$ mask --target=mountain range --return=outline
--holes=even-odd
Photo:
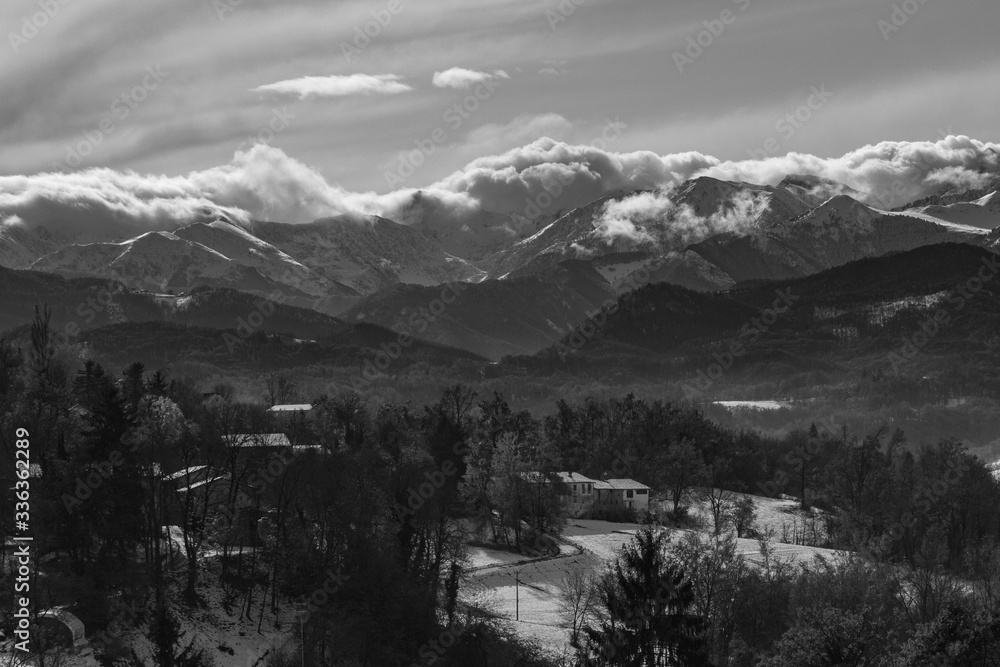
[[[375,325],[496,360],[506,355],[531,355],[555,343],[620,297],[650,283],[666,283],[703,293],[727,292],[751,281],[780,281],[806,277],[859,260],[945,243],[958,243],[994,251],[1000,244],[1000,179],[979,190],[951,190],[894,211],[881,210],[864,203],[865,196],[841,184],[812,176],[789,175],[773,186],[697,178],[668,191],[636,190],[601,197],[577,209],[535,221],[483,212],[481,226],[449,230],[445,211],[414,205],[396,221],[378,216],[324,218],[304,225],[269,221],[237,222],[214,210],[176,229],[128,230],[111,220],[105,231],[76,229],[71,225],[17,223],[0,225],[0,266],[31,272],[31,280],[55,289],[51,301],[97,287],[77,280],[111,281],[122,300],[144,294],[161,305],[206,289],[235,290],[332,317],[346,326]],[[14,273],[6,271],[0,277],[12,284]],[[61,284],[43,273],[71,280]]]

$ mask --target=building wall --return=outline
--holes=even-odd
[[[597,491],[593,489],[593,483],[578,483],[566,483],[569,493],[566,497],[566,513],[573,518],[589,518],[593,511],[597,496]]]
[[[618,516],[628,512],[643,512],[649,508],[649,493],[646,489],[644,493],[638,490],[633,491],[613,489],[597,491],[597,501],[594,509],[597,518],[606,518]]]

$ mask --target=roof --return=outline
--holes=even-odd
[[[205,465],[198,465],[183,469],[165,476],[164,477],[164,481],[171,481],[196,473],[208,467]]]
[[[275,405],[268,409],[269,412],[283,412],[304,411],[308,411],[312,409],[312,404],[284,404],[282,405]]]
[[[205,479],[177,489],[177,493],[185,493],[202,487],[206,485],[214,483],[221,480],[229,480],[229,474],[222,474],[215,477]]]
[[[596,489],[601,490],[650,490],[650,487],[631,479],[610,479],[596,482]]]
[[[269,433],[265,434],[232,434],[223,436],[224,443],[230,447],[245,447],[249,448],[258,447],[289,447],[291,444],[287,436],[283,433]]]
[[[557,474],[563,483],[596,483],[597,481],[574,472],[558,472]]]
[[[536,471],[528,471],[520,473],[523,478],[533,482],[542,483],[547,483],[553,481],[553,476],[558,477],[559,481],[563,483],[595,483],[595,480],[586,477],[578,473],[568,472],[564,472],[544,473]]]

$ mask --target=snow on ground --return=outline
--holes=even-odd
[[[282,628],[275,629],[275,615],[266,613],[258,631],[258,617],[261,599],[259,590],[254,606],[252,620],[237,617],[243,600],[242,594],[230,614],[225,611],[222,588],[217,583],[210,585],[199,585],[199,593],[204,604],[194,609],[187,608],[178,603],[181,644],[192,644],[203,651],[214,664],[232,667],[260,667],[265,664],[268,656],[282,646],[290,642],[294,644],[296,607],[286,601],[278,615]],[[106,647],[102,643],[104,637],[108,637],[124,646],[132,647],[143,665],[155,665],[155,650],[146,633],[147,628],[129,628],[111,627],[104,636],[87,632],[86,637],[94,652],[103,652]],[[96,656],[76,656],[62,653],[58,663],[64,667],[98,667]],[[0,664],[19,664],[11,661],[14,656],[10,642],[0,643]]]
[[[523,562],[525,557],[484,547],[472,547],[469,552],[472,566],[482,568],[470,573],[463,592],[464,601],[478,605],[507,620],[520,635],[536,641],[552,655],[560,655],[568,650],[568,633],[561,625],[559,610],[559,591],[563,579],[577,568],[596,575],[603,572],[639,528],[638,524],[576,519],[570,519],[563,531],[560,556]],[[758,525],[761,530],[772,530],[778,539],[795,519],[801,526],[802,518],[796,500],[753,496],[757,505]],[[771,541],[773,556],[788,562],[809,562],[816,556],[833,557],[837,552],[827,549]],[[757,539],[737,539],[737,551],[750,562],[759,562],[761,558]],[[692,504],[692,513],[710,526],[707,502],[699,501]],[[689,530],[674,530],[671,535],[677,543]]]
[[[475,570],[497,565],[508,565],[525,560],[525,555],[479,546],[470,546],[468,552],[469,568]]]
[[[915,218],[934,223],[938,225],[958,231],[966,232],[971,234],[984,235],[988,234],[990,230],[968,224],[963,224],[925,213],[918,209],[912,209],[904,211],[898,212],[878,210],[878,213],[888,216]]]
[[[258,667],[266,662],[267,656],[283,645],[294,640],[296,625],[296,606],[288,601],[284,601],[277,618],[282,628],[275,628],[276,615],[266,612],[258,630],[261,596],[261,590],[257,591],[251,619],[238,617],[243,595],[233,606],[232,613],[226,613],[223,600],[224,593],[212,574],[212,585],[199,585],[199,592],[205,605],[194,610],[185,609],[185,613],[179,615],[183,644],[193,643],[213,659],[216,665],[230,665],[234,667]],[[154,664],[153,655],[154,648],[145,636],[133,631],[130,643],[146,664]]]
[[[464,599],[508,620],[513,628],[521,635],[534,640],[553,654],[561,653],[568,640],[567,632],[560,624],[558,599],[560,583],[567,574],[577,568],[590,572],[599,572],[604,568],[605,560],[591,553],[578,549],[572,544],[562,545],[559,557],[539,559],[517,565],[498,566],[471,573],[464,589]]]
[[[789,407],[791,403],[771,400],[765,400],[763,401],[715,401],[715,404],[720,405],[726,408],[731,409],[744,408],[758,410],[778,410]]]

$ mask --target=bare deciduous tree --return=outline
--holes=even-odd
[[[595,577],[581,568],[575,568],[567,573],[560,584],[559,603],[559,609],[563,622],[564,627],[570,631],[571,645],[577,647],[581,629],[588,624],[594,614],[597,601],[597,582]]]
[[[266,375],[265,380],[265,401],[267,401],[269,406],[284,404],[294,400],[298,394],[298,389],[294,382],[288,374],[283,372],[271,372]]]

